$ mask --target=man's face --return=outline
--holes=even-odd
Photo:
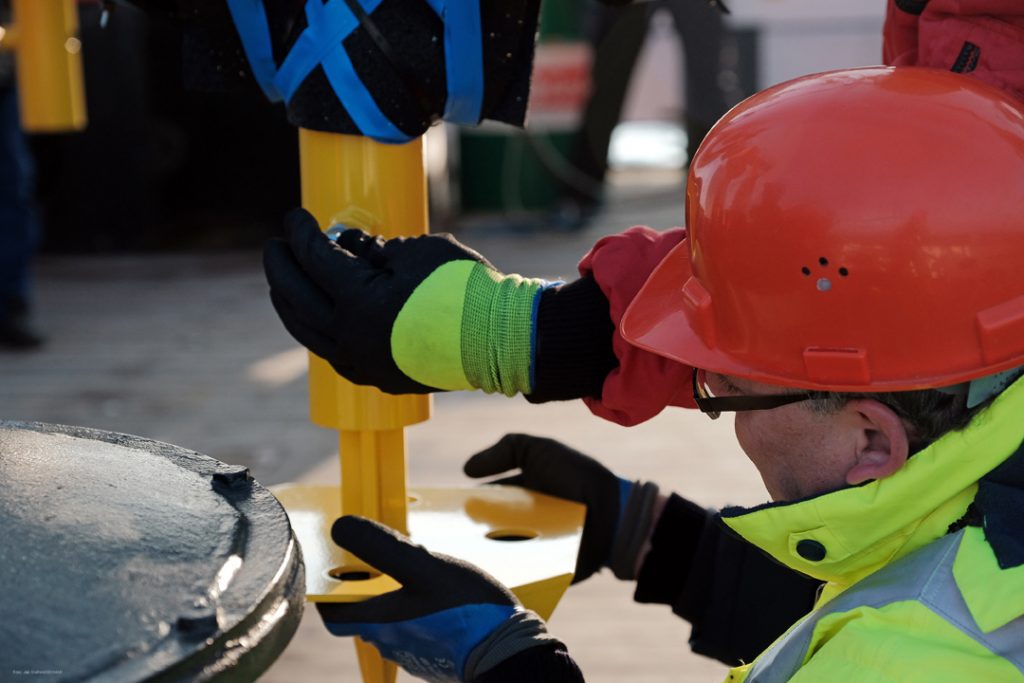
[[[776,501],[795,500],[837,489],[849,483],[847,475],[858,460],[858,454],[864,447],[863,426],[857,412],[845,410],[827,414],[813,409],[804,401],[766,410],[737,412],[735,416],[735,433],[743,450],[757,468],[772,499]],[[796,390],[708,372],[705,379],[715,396],[792,393]]]

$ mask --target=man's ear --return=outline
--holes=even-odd
[[[856,460],[846,474],[846,484],[854,485],[890,476],[903,467],[909,455],[909,439],[907,429],[902,419],[889,407],[878,401],[870,399],[850,401],[843,409],[853,411],[860,425],[861,433],[858,438]]]

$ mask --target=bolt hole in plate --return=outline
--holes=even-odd
[[[355,567],[339,566],[326,571],[329,577],[338,581],[366,581],[381,576],[378,572],[371,571],[363,568]]]
[[[531,540],[537,538],[539,534],[537,531],[526,529],[497,529],[487,533],[486,537],[493,540],[507,542],[515,542]]]
[[[567,585],[575,566],[585,514],[583,505],[515,487],[499,485],[467,488],[415,488],[405,493],[419,498],[419,502],[408,507],[407,528],[411,539],[433,551],[457,557],[480,567],[506,585],[535,601],[531,609],[554,607],[544,587]],[[313,602],[351,602],[366,599],[398,589],[400,585],[386,574],[359,581],[344,581],[330,576],[330,570],[341,567],[366,571],[366,565],[353,560],[331,540],[331,527],[341,512],[341,498],[338,486],[288,484],[275,487],[275,493],[286,509],[301,544],[307,572],[307,599]],[[500,536],[530,538],[529,542],[498,542],[487,534],[500,530]]]

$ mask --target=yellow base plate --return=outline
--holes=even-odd
[[[463,489],[410,489],[408,523],[410,538],[429,549],[463,559],[485,570],[511,589],[527,607],[547,618],[571,581],[582,534],[585,506],[513,486],[491,486]],[[302,548],[306,567],[307,599],[313,602],[339,602],[364,600],[396,589],[400,586],[387,575],[347,577],[342,552],[330,539],[330,527],[341,512],[339,487],[286,484],[272,489],[287,511]]]

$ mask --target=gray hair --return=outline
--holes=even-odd
[[[882,393],[849,393],[813,392],[813,398],[809,400],[808,407],[813,411],[825,414],[832,414],[839,411],[851,401],[861,399],[873,399],[886,405],[902,418],[907,427],[912,453],[923,449],[947,433],[963,429],[982,411],[992,403],[993,397],[972,408],[966,408],[966,395],[955,395],[931,389]]]

